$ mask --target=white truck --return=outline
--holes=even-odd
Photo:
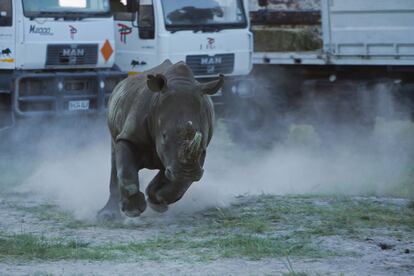
[[[314,123],[319,124],[329,121],[336,125],[341,119],[371,125],[377,116],[388,116],[384,113],[404,116],[411,112],[402,112],[401,107],[414,111],[414,0],[321,0],[320,10],[277,9],[283,3],[290,3],[293,7],[295,0],[278,1],[272,0],[260,0],[261,9],[252,13],[252,23],[256,39],[263,38],[263,48],[255,41],[255,51],[253,55],[254,75],[265,79],[271,97],[280,102],[265,114],[272,123],[283,117],[287,109],[302,109],[303,119],[317,117]],[[303,42],[305,36],[298,36],[299,30],[319,28],[322,30],[319,49],[300,49],[297,44],[308,45]],[[392,97],[399,101],[402,105],[392,106]],[[270,38],[269,32],[273,27],[276,35]],[[266,34],[260,36],[261,30]],[[292,38],[287,43],[286,38]],[[268,47],[274,45],[274,50]]]
[[[220,107],[226,95],[245,86],[244,79],[250,72],[252,68],[253,40],[247,11],[248,1],[242,0],[180,0],[176,1],[166,0],[130,0],[124,1],[112,2],[112,9],[115,20],[116,46],[116,63],[122,70],[134,75],[157,65],[169,58],[172,62],[185,61],[191,68],[199,81],[206,81],[220,74],[226,75],[226,85],[221,96],[213,98],[217,110],[224,111]]]
[[[111,14],[109,0],[0,0],[0,129],[8,127],[13,125],[16,117],[25,117],[87,113],[96,113],[104,110],[106,102],[114,86],[126,74],[114,68],[115,58],[115,36],[113,30],[113,18]]]

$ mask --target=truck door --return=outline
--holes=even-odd
[[[15,69],[15,28],[13,22],[13,11],[12,0],[0,0],[0,52],[1,50],[0,59],[0,69]]]
[[[116,54],[116,63],[122,70],[132,74],[139,73],[159,64],[156,58],[156,38],[155,31],[154,6],[152,0],[136,0],[122,1],[116,0],[111,2],[111,8],[114,15],[115,22]]]

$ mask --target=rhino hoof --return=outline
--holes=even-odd
[[[131,217],[138,217],[142,213],[145,211],[147,205],[145,200],[145,196],[143,193],[139,192],[139,193],[133,195],[127,198],[122,204],[122,210],[126,216]]]
[[[136,217],[140,216],[142,212],[138,210],[123,210],[124,214],[129,217]]]
[[[121,215],[119,211],[113,210],[108,210],[102,209],[104,210],[99,211],[97,215],[98,222],[99,221],[107,222],[110,221],[116,221],[121,219]]]
[[[167,211],[168,209],[168,205],[166,204],[156,204],[152,203],[149,201],[148,200],[148,204],[151,209],[159,213],[163,213]]]

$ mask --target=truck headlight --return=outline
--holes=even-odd
[[[252,95],[252,83],[249,81],[241,81],[237,84],[236,89],[236,93],[241,97],[248,97]]]

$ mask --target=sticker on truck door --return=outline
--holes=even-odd
[[[132,32],[132,28],[130,26],[120,23],[118,23],[118,30],[120,37],[120,41],[125,44],[127,43],[127,36],[131,34]]]
[[[14,61],[15,60],[11,57],[12,53],[13,52],[9,49],[11,48],[4,48],[0,47],[1,51],[0,56],[0,62],[9,63],[13,63]]]

